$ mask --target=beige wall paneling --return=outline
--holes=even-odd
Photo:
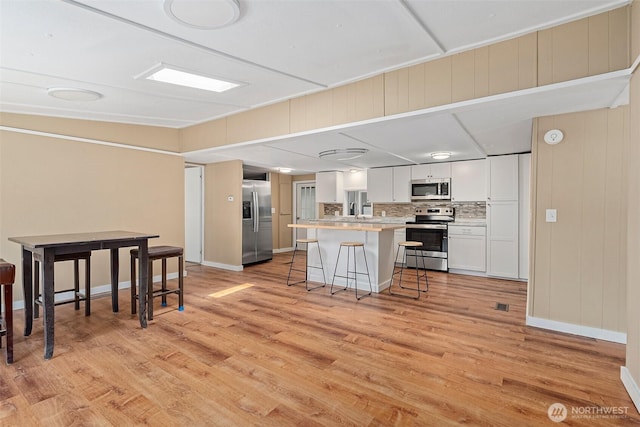
[[[640,299],[640,170],[640,120],[636,120],[640,115],[640,74],[637,69],[631,80],[630,97],[630,118],[637,118],[629,120],[629,139],[627,155],[628,163],[628,183],[627,194],[628,200],[627,223],[627,317],[627,333],[626,364],[637,386],[640,386],[640,312],[638,306]],[[633,7],[640,7],[638,0],[634,0]],[[633,22],[640,28],[640,19]]]
[[[539,127],[538,122],[541,119],[534,118],[532,124],[532,150],[530,158],[530,180],[529,187],[530,191],[529,208],[530,214],[529,228],[528,272],[527,295],[527,301],[526,316],[532,316],[534,309],[535,292],[536,290],[533,285],[536,281],[536,253],[537,243],[536,238],[537,234],[536,219],[538,209],[537,186],[538,143],[538,131]]]
[[[613,71],[627,68],[632,64],[635,59],[630,57],[631,49],[631,32],[630,28],[631,12],[631,6],[625,7],[613,10],[608,13],[609,19],[608,37],[609,45],[609,56],[608,61],[609,67],[609,71]]]
[[[630,20],[631,24],[630,33],[631,37],[630,38],[631,63],[637,59],[640,54],[640,3],[638,0],[634,0],[630,8]]]
[[[231,144],[239,142],[255,140],[270,137],[289,134],[289,101],[282,102],[259,108],[254,109],[227,117],[227,143]]]
[[[392,115],[409,111],[409,101],[408,97],[409,89],[409,68],[405,68],[385,74],[385,115]]]
[[[384,116],[384,75],[378,75],[373,77],[365,79],[346,85],[347,96],[346,99],[346,121],[342,121],[342,110],[336,101],[335,89],[334,92],[334,124],[339,124],[360,121]],[[345,99],[342,95],[338,94],[337,100]]]
[[[73,119],[42,116],[37,116],[9,113],[0,113],[0,124],[5,126],[51,133],[103,141],[176,152],[180,152],[179,133],[178,129],[162,127],[137,125]]]
[[[593,75],[605,73],[609,71],[609,37],[602,37],[603,34],[609,34],[609,14],[600,14],[588,19],[589,26],[588,43],[589,48],[588,67],[588,74]]]
[[[210,164],[205,166],[205,246],[204,261],[232,266],[241,266],[242,260],[242,161],[235,160],[233,161]],[[233,203],[227,200],[228,195],[234,197]]]
[[[408,99],[407,105],[409,111],[419,110],[425,108],[427,104],[426,98],[426,71],[427,63],[417,64],[408,68],[408,91],[407,95]],[[432,68],[433,64],[429,67]]]
[[[425,104],[423,108],[447,104],[451,103],[452,73],[451,56],[425,63],[424,74]]]
[[[476,73],[475,66],[475,53],[474,50],[454,55],[451,57],[452,65],[452,102],[456,102],[473,99],[476,96],[475,91],[475,77]]]
[[[625,310],[620,294],[625,293],[624,262],[620,259],[626,233],[620,219],[625,210],[624,189],[625,170],[621,162],[624,157],[625,107],[614,110],[601,110],[536,119],[536,139],[534,143],[534,218],[533,275],[531,279],[530,316],[620,332],[625,332],[625,322],[620,322],[620,312]],[[566,139],[558,145],[550,146],[542,141],[544,133],[551,128],[562,129]],[[558,219],[556,223],[546,223],[545,210],[550,208],[557,209]]]
[[[307,129],[306,118],[306,106],[307,96],[302,96],[300,97],[291,99],[289,102],[290,106],[290,132],[294,133],[303,131]]]
[[[0,251],[2,257],[15,264],[21,277],[21,247],[6,238],[13,236],[51,234],[115,230],[124,230],[157,233],[161,238],[150,240],[151,245],[162,244],[184,246],[184,204],[176,201],[184,201],[184,163],[182,157],[176,156],[11,132],[0,131],[0,183],[3,187],[0,191]],[[107,286],[110,282],[109,251],[95,251],[92,256],[91,281],[93,286]],[[55,271],[57,289],[68,288],[72,280],[72,263],[57,263]],[[120,251],[120,282],[129,280],[129,254],[126,248]],[[13,299],[22,300],[22,286],[15,286]],[[169,263],[169,273],[177,272],[177,264]],[[42,117],[32,118],[35,123]]]
[[[498,43],[489,46],[489,67],[488,71],[489,79],[489,94],[491,95],[509,92],[526,88],[535,87],[537,83],[537,61],[536,57],[537,53],[537,38],[536,34],[529,34],[529,35]]]
[[[273,249],[277,249],[281,247],[279,241],[279,237],[280,217],[279,213],[280,197],[280,179],[281,175],[278,173],[269,173],[270,178],[269,178],[271,186],[271,201],[272,207],[276,207],[276,212],[272,216],[272,243]]]
[[[333,98],[331,90],[327,90],[306,96],[305,111],[305,130],[322,128],[330,126],[332,123],[332,106]]]
[[[490,95],[489,94],[489,47],[483,47],[474,50],[474,61],[475,65],[474,69],[475,73],[474,86],[475,97],[478,98]]]
[[[188,152],[208,148],[222,146],[227,144],[227,119],[223,118],[192,126],[180,129],[179,134],[181,152]]]

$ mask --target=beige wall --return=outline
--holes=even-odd
[[[51,133],[123,144],[175,152],[180,152],[179,137],[179,130],[161,127],[102,122],[87,120],[81,120],[7,113],[0,113],[0,123],[5,126]]]
[[[627,171],[626,142],[628,138],[628,107],[615,109],[599,110],[537,119],[532,155],[533,207],[532,218],[534,230],[532,243],[534,252],[529,294],[529,316],[614,331],[626,332],[626,259]],[[543,134],[549,129],[561,129],[566,137],[559,145],[549,145],[543,142]],[[545,209],[557,209],[557,223],[546,223]]]
[[[239,267],[242,263],[242,162],[238,160],[211,164],[205,166],[204,201],[205,205],[204,238],[204,262]],[[228,196],[233,196],[233,202],[228,202]]]
[[[160,238],[151,240],[150,245],[164,244],[184,246],[184,204],[179,202],[184,199],[184,162],[180,156],[154,153],[5,131],[0,131],[0,252],[2,257],[15,264],[21,277],[21,253],[19,245],[8,241],[8,237],[18,236],[113,230],[139,231],[159,234]],[[97,251],[92,256],[92,287],[110,284],[108,251]],[[71,282],[71,263],[58,263],[55,269],[57,289],[68,289]],[[120,251],[120,282],[129,280],[129,257],[127,248]],[[14,300],[22,300],[22,286],[15,286]],[[128,142],[135,141],[136,132],[128,134]],[[169,273],[176,272],[177,266],[170,262]],[[41,117],[32,117],[33,123],[40,123]],[[23,117],[26,127],[29,122]]]
[[[627,284],[628,288],[627,301],[628,314],[627,319],[627,333],[626,366],[635,381],[636,386],[640,386],[640,312],[638,306],[640,299],[640,150],[640,71],[636,70],[631,82],[630,99],[630,141],[627,155],[629,172],[628,187],[628,219],[627,233],[628,237],[627,258]],[[632,6],[633,50],[636,56],[640,55],[640,1],[635,0]]]

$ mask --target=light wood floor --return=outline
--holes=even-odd
[[[350,290],[330,296],[327,288],[306,293],[303,286],[285,287],[290,254],[280,254],[270,262],[250,267],[239,273],[198,266],[187,267],[185,312],[178,312],[175,297],[169,296],[169,307],[163,309],[156,298],[156,318],[143,331],[129,309],[128,289],[120,293],[121,312],[111,314],[109,297],[95,299],[89,319],[69,305],[56,308],[56,342],[53,360],[43,361],[42,320],[36,320],[32,336],[22,337],[23,312],[16,312],[15,364],[8,366],[0,362],[0,425],[26,426],[152,425],[159,426],[437,426],[462,424],[492,426],[554,425],[546,415],[550,405],[557,402],[568,407],[567,426],[639,425],[640,417],[619,380],[620,365],[624,365],[624,346],[524,326],[526,289],[525,283],[430,272],[430,292],[417,301],[380,294],[357,301]],[[595,407],[628,407],[627,418],[576,418],[571,408]],[[494,310],[497,302],[510,304],[508,312]],[[237,291],[215,298],[216,293],[237,287]]]

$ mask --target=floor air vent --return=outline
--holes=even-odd
[[[509,312],[509,304],[501,303],[496,303],[496,307],[495,308],[496,310],[505,311]]]

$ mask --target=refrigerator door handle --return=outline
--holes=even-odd
[[[254,220],[254,232],[258,232],[259,230],[259,216],[258,193],[254,191],[253,193],[252,191],[253,212]]]

